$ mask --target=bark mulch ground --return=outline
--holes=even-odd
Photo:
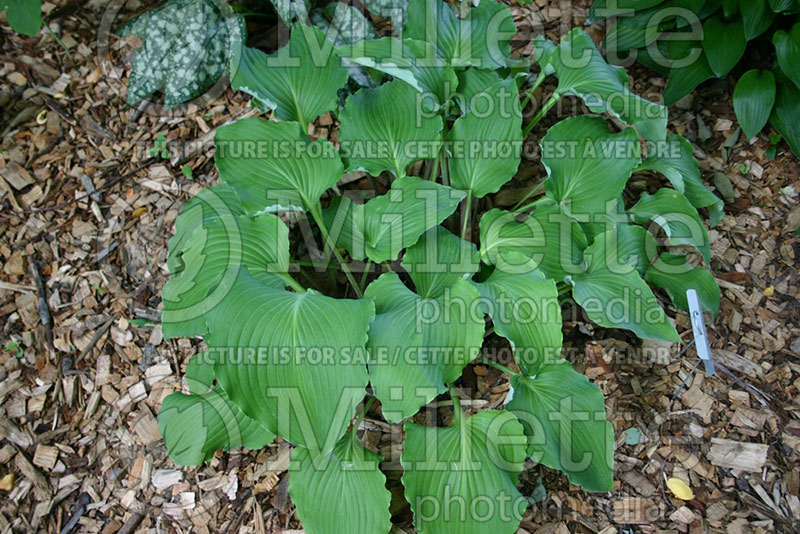
[[[201,346],[200,340],[164,340],[158,323],[161,288],[167,278],[166,247],[175,219],[188,197],[217,180],[210,141],[216,127],[252,112],[246,97],[230,90],[208,105],[173,117],[124,106],[128,70],[118,60],[126,46],[112,38],[110,54],[103,53],[97,30],[104,28],[105,1],[43,3],[47,18],[63,46],[48,32],[26,39],[0,25],[0,258],[0,310],[3,350],[0,354],[0,531],[64,533],[249,532],[303,532],[288,495],[288,445],[276,443],[259,452],[219,453],[203,467],[181,468],[171,463],[158,433],[156,415],[163,397],[180,387],[184,365]],[[783,144],[770,160],[766,133],[751,143],[737,132],[726,80],[703,88],[671,110],[670,129],[692,141],[705,181],[728,200],[725,219],[711,231],[712,269],[723,291],[721,311],[709,332],[720,372],[711,378],[699,370],[677,391],[696,361],[695,350],[681,351],[685,344],[658,345],[590,326],[580,315],[564,320],[568,358],[603,389],[616,436],[615,489],[609,494],[590,494],[572,486],[557,472],[530,464],[520,479],[535,502],[525,515],[519,533],[792,532],[798,528],[800,485],[800,321],[797,261],[800,241],[794,234],[800,222],[800,164]],[[542,29],[551,37],[585,19],[585,8],[538,0],[533,5],[512,7],[521,31],[515,41],[519,47]],[[473,365],[474,407],[503,405],[508,386],[497,371]],[[488,198],[480,208],[511,206],[545,172],[535,161],[524,162],[513,190]],[[400,451],[377,415],[369,415],[363,425],[366,445],[396,463]],[[629,69],[636,91],[656,100],[666,80],[635,66]],[[695,499],[686,503],[673,497],[665,487],[666,477],[680,477],[694,489]],[[396,532],[413,532],[409,507],[398,498],[393,505]],[[187,148],[165,159],[148,155],[160,135]],[[687,342],[691,339],[688,317],[661,298]],[[569,100],[559,111],[563,117],[579,105]],[[322,118],[316,134],[326,134],[331,121]],[[537,141],[545,130],[540,126],[528,141]],[[634,185],[651,188],[657,177]],[[603,28],[590,28],[599,38]]]

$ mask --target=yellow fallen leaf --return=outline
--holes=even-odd
[[[132,217],[137,218],[143,216],[148,211],[146,207],[140,207],[135,209],[132,213]]]
[[[774,287],[775,286],[771,285],[769,286],[763,290],[763,294],[768,297],[772,296],[774,293]]]
[[[669,478],[667,481],[667,486],[670,491],[674,495],[678,498],[685,501],[691,500],[695,497],[692,490],[683,480],[676,478]]]
[[[0,491],[11,491],[14,486],[15,476],[13,472],[10,472],[0,479]]]

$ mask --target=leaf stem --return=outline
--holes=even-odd
[[[520,209],[518,208],[533,195],[544,185],[545,180],[542,180],[532,189],[512,208],[511,212],[515,214],[527,208],[527,206]]]
[[[471,209],[472,199],[472,192],[470,189],[467,193],[465,204],[464,217],[462,224],[461,233],[461,238],[466,239],[467,230],[470,222]]]
[[[357,418],[351,429],[352,435],[355,436],[357,435],[357,431],[367,412],[368,412],[375,400],[375,397],[370,397],[366,402],[363,409]]]
[[[368,259],[363,273],[360,281],[359,286],[362,292],[364,291],[365,282],[366,282],[369,273],[370,273],[373,263],[371,259]]]
[[[530,89],[527,93],[523,101],[522,101],[520,109],[523,111],[531,99],[533,94],[540,85],[542,84],[546,77],[544,70],[541,70],[539,73],[537,78],[534,83]]]
[[[359,299],[364,296],[346,263],[339,252],[335,244],[331,242],[329,232],[322,217],[320,204],[318,203],[310,208],[310,212],[312,217],[322,233],[324,242],[330,249],[336,258]]]
[[[299,293],[306,292],[306,288],[303,286],[288,273],[279,273],[282,280],[290,287]]]
[[[460,402],[460,398],[456,388],[452,382],[449,386],[449,390],[450,394],[453,404],[454,422],[457,426],[461,426],[463,422],[464,416],[461,406]]]
[[[516,376],[521,374],[515,371],[514,371],[508,367],[499,363],[489,359],[483,356],[479,356],[478,359],[481,363],[483,363],[500,371],[511,376]]]
[[[525,211],[536,206],[544,201],[548,200],[548,197],[544,196],[532,202],[531,202],[526,205],[512,211],[512,213],[517,214]]]
[[[549,99],[545,104],[526,126],[523,132],[523,139],[527,136],[535,126],[553,106],[557,103],[561,96],[558,92],[554,92]]]

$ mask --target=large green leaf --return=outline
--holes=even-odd
[[[374,306],[370,300],[333,299],[312,291],[297,293],[272,288],[258,281],[242,270],[227,289],[225,298],[206,313],[210,333],[205,339],[214,358],[216,379],[243,412],[280,437],[324,454],[331,451],[345,431],[368,382],[365,347],[368,326],[374,315]]]
[[[669,74],[669,79],[662,95],[662,101],[665,106],[670,106],[674,104],[679,100],[690,93],[701,83],[709,79],[714,77],[714,73],[709,65],[705,54],[701,53],[698,57],[685,66],[675,66],[670,69]]]
[[[442,118],[436,114],[423,114],[419,108],[415,89],[399,79],[373,89],[362,89],[347,99],[344,110],[340,114],[339,140],[343,156],[349,163],[349,171],[364,170],[377,177],[382,171],[392,171],[397,178],[406,177],[406,169],[410,163],[422,159],[437,158],[441,145]]]
[[[611,270],[615,271],[618,266],[631,265],[639,274],[643,274],[657,256],[658,246],[654,237],[644,227],[627,224],[617,224],[604,232],[597,235],[594,242],[603,241],[594,246],[595,251],[601,252],[604,256],[595,256],[587,258],[590,263],[589,269],[595,269],[611,265]]]
[[[412,176],[407,176],[394,181],[389,191],[384,195],[372,199],[364,204],[355,204],[347,197],[339,197],[324,211],[323,216],[332,236],[339,246],[347,249],[353,259],[362,260],[366,257],[378,263],[395,260],[403,249],[413,245],[426,230],[439,224],[453,212],[464,197],[463,192]]]
[[[496,269],[483,283],[474,283],[481,295],[486,313],[491,317],[497,333],[510,341],[519,367],[526,374],[535,374],[543,363],[560,357],[562,341],[562,328],[561,311],[556,284],[552,279],[545,279],[538,272],[522,273],[505,273]]]
[[[218,129],[215,138],[216,153],[215,158],[221,180],[235,189],[246,212],[251,215],[267,211],[292,210],[306,210],[317,204],[321,195],[339,181],[344,173],[343,165],[333,145],[325,139],[311,141],[297,122],[275,122],[253,117],[239,120],[234,123]]]
[[[797,127],[800,122],[800,90],[787,81],[784,81],[778,84],[775,104],[770,119],[770,123],[774,126],[787,142],[796,156],[800,158],[800,131]]]
[[[793,82],[800,89],[800,23],[796,23],[788,32],[784,30],[778,30],[773,36],[773,42],[776,50],[777,60],[783,74]]]
[[[767,0],[739,0],[739,7],[744,25],[744,32],[747,40],[751,40],[760,35],[770,26],[776,14],[770,9]]]
[[[401,459],[404,471],[402,479],[406,496],[414,513],[414,524],[419,534],[514,534],[527,506],[527,501],[516,488],[518,476],[523,467],[525,455],[525,440],[522,425],[508,411],[486,410],[469,417],[457,417],[453,426],[441,428],[420,426],[409,421],[405,425],[406,438]]]
[[[439,56],[443,58],[454,67],[472,66],[493,69],[506,66],[506,60],[510,53],[510,40],[517,32],[510,9],[505,5],[494,0],[479,0],[477,7],[470,9],[464,19],[458,18],[447,3],[440,0],[409,0],[408,9],[408,19],[405,24],[403,32],[404,37],[433,43]]]
[[[292,31],[289,43],[271,56],[253,48],[243,47],[233,62],[231,79],[233,87],[252,95],[261,107],[274,110],[274,117],[284,121],[295,121],[301,124],[304,134],[309,123],[327,111],[337,109],[337,90],[344,86],[347,80],[347,71],[341,64],[340,58],[333,53],[334,45],[317,28],[298,24]]]
[[[170,457],[177,465],[198,465],[211,458],[217,450],[223,447],[227,450],[244,446],[256,450],[262,448],[274,439],[274,435],[245,414],[231,401],[223,388],[217,384],[211,389],[213,382],[213,364],[203,361],[207,353],[202,353],[195,356],[190,362],[186,372],[190,393],[175,392],[165,398],[158,413],[159,431],[162,435]]]
[[[7,8],[6,15],[9,24],[13,30],[21,34],[29,36],[34,36],[38,34],[42,26],[41,0],[2,0],[0,3],[0,13]]]
[[[136,17],[121,27],[119,32],[122,37],[136,35],[142,39],[142,44],[133,54],[127,100],[128,106],[134,106],[161,88],[164,93],[164,105],[168,109],[198,97],[210,88],[227,73],[232,52],[241,47],[243,42],[243,19],[237,15],[221,14],[219,6],[211,0],[171,0],[165,4]]]
[[[536,461],[568,475],[570,482],[577,484],[589,491],[611,491],[613,484],[614,429],[606,419],[603,392],[583,375],[575,371],[570,363],[564,360],[542,366],[533,376],[518,375],[511,378],[506,410],[515,414],[522,424],[528,440],[527,454]]]
[[[473,197],[481,198],[487,194],[496,192],[516,174],[519,165],[522,148],[522,116],[518,106],[519,98],[517,87],[513,79],[501,80],[495,75],[496,82],[471,97],[472,108],[455,121],[447,139],[450,152],[450,178],[452,186],[469,192]],[[475,70],[469,70],[466,75],[468,88],[473,84],[469,80]]]
[[[392,496],[385,487],[386,479],[378,468],[381,457],[364,448],[354,435],[356,429],[352,429],[336,446],[330,454],[315,457],[309,450],[303,447],[295,448],[291,456],[290,466],[289,491],[305,532],[312,534],[342,533],[359,534],[387,534],[391,527],[389,506]]]
[[[645,279],[654,286],[664,289],[676,307],[689,312],[686,290],[695,288],[704,311],[711,311],[715,317],[719,310],[720,296],[720,289],[712,274],[707,269],[691,266],[686,260],[686,256],[667,253],[663,253],[657,262],[650,266],[645,273]]]
[[[636,270],[636,266],[622,261],[607,262],[610,253],[604,249],[614,241],[607,239],[597,239],[586,249],[586,254],[591,260],[588,270],[584,273],[571,278],[574,299],[584,310],[589,318],[599,325],[610,328],[621,328],[632,330],[638,337],[676,342],[680,340],[676,330],[669,321],[652,292]]]
[[[556,205],[540,206],[528,216],[523,216],[519,222],[513,213],[497,209],[493,209],[483,214],[480,223],[481,257],[484,262],[494,265],[500,270],[507,272],[528,272],[538,269],[548,277],[562,282],[567,275],[583,272],[583,252],[587,244],[585,234],[576,221],[564,215]]]
[[[751,69],[741,76],[736,85],[733,95],[733,105],[738,120],[747,138],[751,139],[761,131],[769,119],[776,98],[776,87],[774,75],[769,71],[761,71],[757,69]]]
[[[614,0],[610,2],[607,0],[596,0],[590,5],[587,23],[592,24],[613,16],[629,14],[635,10],[642,10],[650,8],[664,2],[666,0]]]
[[[640,166],[633,171],[652,171],[660,173],[668,179],[675,189],[683,193],[695,208],[708,207],[711,227],[716,226],[723,216],[723,201],[709,190],[702,181],[698,163],[693,154],[693,148],[690,142],[682,136],[670,133],[667,137],[666,150],[652,150]]]
[[[545,184],[546,195],[563,206],[568,214],[583,222],[591,222],[590,216],[608,212],[610,202],[616,203],[616,199],[620,196],[632,172],[641,162],[641,150],[636,132],[630,128],[615,134],[610,131],[607,122],[599,117],[580,116],[563,120],[550,128],[546,136],[541,140],[542,162],[549,176]]]
[[[391,36],[375,40],[362,41],[353,45],[337,48],[337,53],[359,65],[372,68],[390,75],[407,83],[423,94],[422,99],[422,111],[434,110],[449,100],[457,88],[458,80],[454,70],[436,55],[433,45],[428,42],[410,39],[399,40]]]
[[[403,257],[402,266],[409,274],[419,295],[424,298],[436,298],[442,295],[446,289],[452,286],[459,280],[466,279],[479,270],[480,262],[476,246],[472,243],[460,238],[441,226],[435,226],[422,235],[416,243],[407,249]]]
[[[165,337],[191,336],[208,333],[204,312],[226,297],[228,285],[222,281],[227,275],[229,282],[236,278],[239,267],[245,267],[253,277],[268,286],[280,289],[285,288],[289,264],[289,248],[288,229],[284,223],[274,215],[264,214],[255,218],[223,214],[197,227],[178,253],[182,264],[172,275],[172,279],[164,285],[162,292],[163,305],[162,326]]]
[[[381,401],[384,417],[390,422],[395,423],[414,414],[423,406],[445,390],[445,384],[456,380],[461,374],[464,367],[478,355],[482,344],[485,325],[482,313],[478,309],[480,294],[468,281],[457,280],[442,297],[434,299],[424,299],[407,288],[394,272],[384,274],[368,286],[364,297],[375,299],[376,316],[369,328],[370,380],[376,395]]]
[[[728,23],[724,23],[717,16],[712,16],[703,23],[703,30],[704,36],[702,44],[709,66],[717,77],[723,77],[737,64],[743,55],[747,44],[744,34],[744,29],[741,21],[735,21]]]
[[[670,243],[674,245],[693,245],[703,256],[707,264],[710,262],[710,246],[707,232],[696,210],[682,193],[676,190],[662,187],[654,196],[644,192],[639,201],[628,211],[637,223],[642,224],[652,221],[663,229]]]
[[[550,57],[550,62],[558,77],[559,83],[556,92],[559,96],[574,95],[580,97],[593,112],[599,113],[608,112],[627,124],[635,126],[644,138],[652,141],[663,140],[666,134],[667,109],[659,104],[648,101],[630,91],[630,81],[623,68],[609,65],[597,49],[590,37],[581,28],[575,28],[566,35]]]

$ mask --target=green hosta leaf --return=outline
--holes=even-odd
[[[406,169],[413,161],[437,158],[441,145],[442,120],[440,116],[423,114],[418,106],[417,92],[405,82],[396,80],[374,89],[362,89],[347,99],[345,108],[340,115],[339,141],[343,155],[349,162],[349,171],[364,170],[377,177],[382,171],[392,171],[398,179],[406,176]]]
[[[307,448],[296,447],[291,454],[289,488],[290,494],[305,532],[312,534],[340,533],[363,534],[387,534],[391,527],[389,507],[392,496],[385,487],[386,479],[378,468],[381,457],[364,448],[353,434],[354,428],[351,433],[342,438],[331,453],[320,457],[313,456]]]
[[[525,456],[525,440],[522,425],[508,411],[486,410],[469,417],[456,418],[453,426],[443,428],[423,427],[409,421],[405,425],[406,438],[401,459],[404,471],[402,481],[414,515],[414,524],[419,534],[514,534],[527,506],[527,501],[516,488],[518,476],[522,470]]]
[[[777,60],[783,74],[793,82],[800,89],[800,22],[791,27],[791,31],[779,30],[773,35],[773,42],[776,50]]]
[[[769,71],[761,71],[757,69],[752,69],[743,74],[737,83],[733,95],[733,103],[737,118],[747,138],[751,139],[761,131],[769,119],[776,98],[776,87],[774,75]]]
[[[737,64],[743,55],[747,44],[744,34],[742,21],[736,21],[726,24],[714,15],[703,23],[704,40],[702,44],[709,65],[717,77],[723,77]]]
[[[252,95],[263,108],[274,110],[274,116],[283,121],[295,121],[301,124],[304,134],[309,123],[327,111],[336,109],[338,103],[337,92],[347,82],[347,71],[341,64],[340,58],[333,53],[333,44],[315,27],[297,25],[293,30],[288,44],[271,56],[253,48],[243,47],[239,56],[234,59],[232,70],[232,87]]]
[[[547,39],[542,35],[538,35],[534,40],[534,59],[538,64],[541,72],[548,76],[554,74],[556,72],[551,61],[553,54],[557,47],[553,42]]]
[[[476,107],[481,111],[485,113],[491,104],[492,95],[486,90],[503,81],[496,71],[492,71],[475,68],[467,68],[457,73],[458,79],[458,86],[457,91],[454,95],[454,99],[462,113],[467,113],[471,111]]]
[[[577,484],[589,491],[611,492],[613,481],[614,429],[606,420],[603,392],[583,375],[575,371],[569,362],[560,359],[557,363],[544,364],[533,376],[512,376],[506,409],[516,415],[522,424],[528,440],[527,454],[536,461],[568,475],[570,482]]]
[[[158,413],[159,431],[162,435],[170,457],[177,465],[198,465],[211,458],[218,449],[223,448],[227,450],[240,447],[246,447],[258,450],[274,440],[274,435],[246,415],[231,401],[223,388],[217,385],[210,389],[213,383],[213,364],[201,362],[207,353],[201,353],[190,361],[186,375],[191,394],[173,393],[165,398]]]
[[[221,180],[234,188],[241,199],[245,211],[251,215],[267,211],[294,210],[306,210],[317,204],[321,195],[340,180],[344,173],[343,165],[333,145],[325,139],[311,141],[305,134],[302,127],[296,122],[275,122],[253,117],[240,120],[218,129],[215,137],[216,153],[215,158]]]
[[[651,290],[635,269],[634,265],[617,261],[610,263],[605,260],[610,255],[604,248],[614,241],[606,239],[596,239],[587,249],[585,253],[591,260],[589,268],[585,273],[575,276],[571,279],[574,299],[581,306],[592,321],[602,326],[610,328],[623,328],[633,331],[638,337],[674,342],[681,341],[677,332],[667,318]]]
[[[775,104],[770,118],[770,122],[787,142],[796,156],[800,157],[800,132],[797,127],[800,122],[800,90],[787,81],[784,81],[778,84]]]
[[[233,189],[229,185],[219,184],[202,189],[185,203],[179,216],[175,222],[175,234],[169,241],[169,253],[167,264],[171,275],[176,275],[184,266],[181,256],[184,246],[197,228],[205,225],[224,215],[235,217],[245,214],[241,204]]]
[[[564,120],[551,127],[540,143],[542,151],[542,160],[549,177],[545,183],[546,195],[569,209],[568,213],[582,221],[591,222],[586,216],[606,213],[609,201],[615,201],[620,196],[632,172],[641,162],[641,150],[636,132],[630,128],[615,134],[610,131],[607,122],[599,117],[580,116]]]
[[[407,249],[403,257],[402,266],[410,275],[418,294],[424,298],[436,298],[442,295],[446,289],[452,286],[459,280],[466,279],[478,271],[480,262],[476,246],[472,243],[462,239],[441,226],[435,226],[427,231],[415,244]]]
[[[769,4],[771,9],[776,12],[797,12],[798,9],[800,9],[800,5],[797,4],[797,0],[769,0]]]
[[[356,204],[346,197],[340,197],[323,213],[326,223],[338,245],[348,250],[352,258],[361,260],[367,257],[377,263],[395,260],[403,249],[413,245],[426,230],[439,224],[453,212],[464,197],[463,192],[415,177],[404,177],[394,181],[390,191],[363,204]]]
[[[492,0],[480,0],[478,6],[468,11],[464,19],[458,18],[447,3],[439,0],[409,0],[408,17],[404,27],[404,37],[434,43],[439,56],[447,60],[448,64],[457,67],[475,66],[490,69],[505,67],[507,58],[510,53],[510,39],[517,33],[510,9],[503,4]]]
[[[457,88],[458,80],[453,68],[446,66],[444,61],[436,56],[432,45],[424,41],[405,39],[401,41],[392,37],[386,37],[376,40],[363,41],[353,45],[338,48],[336,53],[360,65],[372,68],[404,81],[423,94],[422,103],[424,110],[433,110],[448,101]]]
[[[9,24],[13,30],[21,34],[29,36],[36,36],[42,28],[41,0],[2,0],[0,3],[0,13],[7,8],[6,15]]]
[[[263,284],[242,270],[227,290],[225,298],[206,313],[210,332],[205,339],[214,358],[217,380],[243,412],[283,439],[323,453],[330,452],[345,431],[368,382],[365,347],[368,326],[374,315],[372,301],[333,299],[312,291],[296,293],[276,289]]]
[[[680,192],[672,189],[662,188],[654,196],[644,192],[639,201],[628,211],[637,223],[642,224],[652,220],[663,229],[671,244],[676,245],[684,244],[693,246],[702,253],[706,263],[710,263],[710,248],[708,234],[696,210]]]
[[[664,289],[676,307],[689,312],[686,294],[687,289],[696,289],[703,311],[711,311],[715,317],[719,310],[720,296],[720,289],[712,274],[706,269],[694,267],[687,263],[685,255],[679,255],[663,253],[657,262],[648,268],[645,274],[645,279],[654,286]]]
[[[739,0],[739,7],[744,24],[744,32],[747,40],[751,40],[760,35],[770,26],[776,14],[769,8],[767,0]]]
[[[644,10],[663,3],[666,0],[615,0],[611,2],[607,0],[595,0],[590,7],[587,22],[589,24],[595,23],[610,17],[627,14],[635,10]]]
[[[494,265],[500,270],[506,272],[528,272],[538,269],[548,277],[562,282],[567,275],[583,272],[583,252],[587,244],[583,231],[577,223],[562,213],[556,205],[538,207],[534,212],[518,221],[513,213],[495,209],[485,212],[480,221],[481,257],[484,262]]]
[[[495,75],[497,83],[484,89],[481,104],[473,97],[473,108],[457,119],[448,135],[448,147],[451,153],[449,162],[451,184],[458,189],[469,191],[475,198],[481,198],[487,194],[496,192],[516,174],[519,165],[522,147],[522,117],[518,106],[519,96],[515,80],[501,80]],[[466,75],[468,79],[473,71],[468,71]]]
[[[482,344],[485,325],[482,313],[476,311],[479,293],[468,281],[457,280],[443,296],[435,299],[424,299],[407,288],[394,272],[384,274],[368,286],[364,297],[375,299],[376,316],[369,329],[370,381],[377,397],[381,400],[384,416],[390,422],[395,423],[414,414],[423,406],[445,390],[445,383],[451,383],[460,376],[464,367],[478,355]]]
[[[226,275],[231,282],[235,278],[239,267],[244,267],[260,282],[279,289],[284,289],[289,265],[289,248],[288,227],[274,215],[264,214],[256,218],[220,214],[219,216],[198,226],[179,252],[181,260],[185,266],[172,273],[172,279],[163,287],[162,294],[164,309],[162,316],[162,326],[166,338],[207,334],[205,311],[226,297],[227,284],[221,282]]]
[[[662,101],[665,106],[670,106],[674,104],[679,100],[690,93],[701,83],[709,79],[714,77],[714,73],[709,65],[704,52],[688,65],[679,67],[671,67],[669,74],[669,80],[662,95]]]
[[[666,134],[667,109],[659,104],[648,101],[631,92],[629,88],[630,82],[623,68],[609,65],[598,51],[590,37],[581,28],[575,28],[566,35],[549,59],[558,77],[559,83],[556,91],[558,95],[574,95],[583,99],[588,107],[595,113],[608,112],[627,124],[635,126],[644,138],[652,141],[663,140]]]
[[[695,208],[708,207],[710,216],[710,223],[712,227],[717,225],[723,216],[723,201],[709,190],[702,181],[697,161],[694,157],[691,143],[682,136],[670,133],[667,137],[666,151],[654,150],[634,172],[638,172],[647,170],[657,172],[663,175],[668,179],[675,189],[683,193]]]
[[[158,90],[163,89],[165,95],[164,104],[167,109],[188,101],[201,95],[227,73],[232,51],[240,47],[243,40],[243,20],[237,15],[224,16],[212,0],[171,0],[164,5],[144,13],[125,24],[120,30],[121,37],[135,35],[142,39],[142,44],[134,53],[132,59],[133,69],[130,77],[127,101],[129,106],[134,106]]]
[[[595,237],[595,242],[602,241],[593,248],[604,255],[587,258],[590,262],[589,270],[595,270],[610,266],[612,271],[624,265],[631,265],[639,273],[643,275],[657,255],[658,244],[653,236],[644,227],[626,224],[618,224]]]
[[[510,341],[519,367],[526,374],[535,374],[543,362],[549,361],[560,356],[562,341],[562,326],[561,311],[556,284],[552,279],[545,279],[537,272],[518,274],[496,270],[482,283],[475,283],[482,296],[485,310],[492,319],[496,333]]]

